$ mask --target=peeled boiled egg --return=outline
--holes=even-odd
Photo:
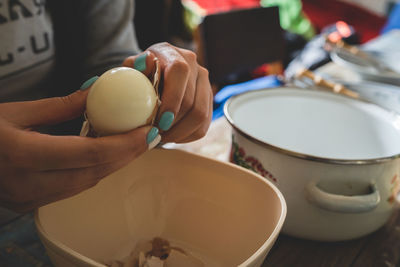
[[[109,70],[100,76],[92,86],[87,97],[86,110],[87,119],[90,125],[98,136],[112,135],[129,131],[141,126],[147,125],[152,123],[156,115],[159,101],[156,89],[148,78],[143,74],[135,69],[124,67],[117,67]]]

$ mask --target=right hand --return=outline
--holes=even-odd
[[[213,94],[208,76],[208,70],[198,64],[196,54],[191,51],[177,47],[167,43],[161,43],[153,45],[140,55],[132,56],[125,59],[123,63],[124,67],[134,67],[139,57],[145,56],[145,69],[140,70],[148,76],[154,72],[156,66],[155,59],[157,58],[159,63],[162,83],[161,105],[158,111],[159,115],[156,119],[157,124],[161,132],[163,142],[188,143],[199,139],[205,136],[208,130],[212,120],[213,98]],[[162,119],[166,113],[173,120],[169,120],[168,127],[163,127]]]
[[[122,167],[146,151],[148,147],[146,139],[151,127],[147,126],[139,128],[124,134],[96,138],[73,136],[54,136],[40,133],[30,130],[32,127],[53,124],[69,120],[79,116],[84,112],[87,95],[87,91],[78,91],[68,96],[44,99],[36,101],[6,103],[0,104],[0,205],[18,212],[25,212],[54,201],[72,196],[97,184],[101,179]]]

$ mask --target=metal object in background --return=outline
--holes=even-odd
[[[323,89],[337,93],[345,95],[352,98],[357,98],[359,97],[358,93],[354,92],[347,88],[342,84],[333,82],[325,79],[309,70],[304,69],[300,71],[296,74],[296,78],[299,80],[307,79],[311,80],[314,84],[316,86]]]

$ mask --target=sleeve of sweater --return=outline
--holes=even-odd
[[[79,12],[82,17],[82,27],[84,27],[82,38],[83,38],[84,56],[82,71],[85,78],[100,74],[109,69],[116,66],[120,66],[123,60],[127,57],[136,54],[140,52],[137,42],[133,26],[134,4],[133,0],[88,0],[84,1],[80,1],[81,5]]]

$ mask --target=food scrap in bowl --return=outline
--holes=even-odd
[[[177,246],[172,246],[169,241],[160,237],[156,237],[149,241],[139,243],[129,256],[125,260],[121,261],[114,261],[107,265],[111,267],[204,267],[205,265],[202,261],[193,255],[189,253],[183,249]]]

